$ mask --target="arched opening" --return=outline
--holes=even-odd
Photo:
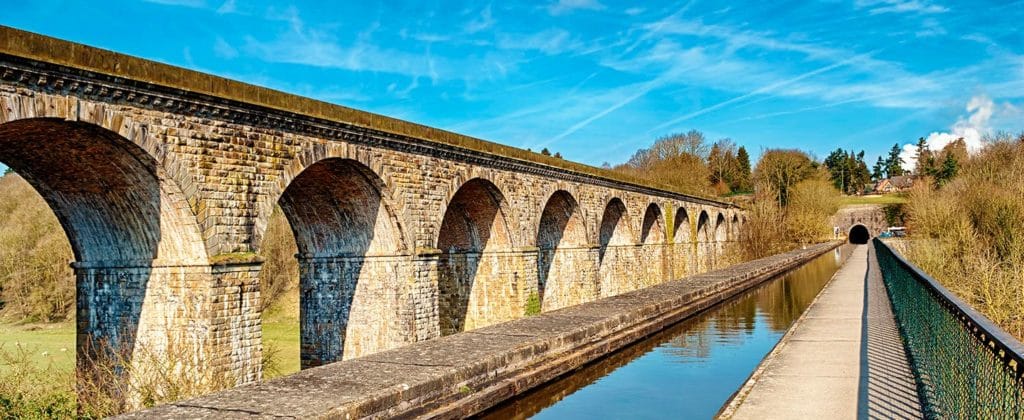
[[[662,219],[662,214],[660,209],[657,205],[652,203],[646,209],[643,221],[641,235],[641,244],[659,244],[663,242],[665,236]]]
[[[696,227],[697,237],[696,245],[698,263],[697,268],[698,272],[705,272],[711,269],[713,262],[712,260],[713,254],[710,250],[713,240],[710,225],[710,218],[706,211],[701,211],[699,215]]]
[[[715,235],[714,239],[718,244],[728,241],[728,229],[725,216],[720,213],[717,216],[715,226]]]
[[[656,284],[661,283],[664,277],[664,258],[663,258],[665,234],[662,212],[658,205],[652,203],[647,206],[642,224],[640,243],[641,243],[640,256],[645,272],[642,276],[633,276],[634,282],[631,288],[636,289]]]
[[[618,198],[612,198],[606,206],[602,216],[599,234],[599,262],[600,296],[604,297],[616,295],[622,292],[624,288],[622,285],[628,275],[626,265],[635,255],[632,236],[629,226],[627,211],[623,202]]]
[[[689,274],[689,270],[694,266],[693,257],[694,253],[692,249],[692,228],[688,212],[685,208],[681,207],[676,210],[673,225],[673,277],[677,279],[685,276]]]
[[[409,331],[403,331],[395,318],[403,307],[403,290],[407,287],[406,264],[396,257],[406,251],[401,228],[394,213],[383,198],[384,182],[371,170],[355,160],[333,158],[320,161],[306,168],[292,180],[279,199],[280,206],[293,232],[298,253],[300,279],[299,288],[300,357],[302,369],[372,353],[397,346],[406,340]]]
[[[849,232],[848,239],[849,243],[854,244],[867,244],[871,237],[869,230],[863,225],[858,224],[851,227]]]
[[[596,286],[592,280],[593,271],[588,268],[586,231],[577,201],[568,193],[560,190],[554,193],[548,200],[542,212],[537,236],[538,258],[538,291],[543,311],[553,310],[591,300],[596,297],[593,290]]]
[[[182,370],[207,369],[195,352],[201,351],[195,331],[209,326],[195,309],[204,307],[206,296],[191,289],[180,279],[188,275],[200,288],[209,277],[206,250],[196,220],[184,197],[153,156],[128,139],[94,124],[39,117],[0,124],[0,160],[27,181],[53,212],[67,238],[74,258],[75,345],[79,383],[101,381],[98,392],[108,392],[129,408],[139,406],[126,383],[148,380],[137,375],[156,361],[174,357]],[[178,350],[172,355],[167,351],[171,345]]]
[[[736,241],[740,240],[741,229],[740,222],[738,215],[734,214],[731,221],[730,226],[731,237],[730,238],[731,241]]]
[[[452,198],[446,210],[439,232],[437,247],[441,252],[438,266],[439,284],[439,325],[442,336],[477,328],[521,315],[515,311],[514,297],[518,292],[514,286],[518,280],[518,272],[509,255],[495,252],[508,249],[512,246],[510,233],[506,222],[505,199],[497,187],[489,181],[477,178],[464,183]]]

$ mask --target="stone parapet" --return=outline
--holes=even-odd
[[[835,248],[839,244],[834,242],[813,246],[580,305],[419,343],[347,361],[330,364],[257,385],[241,387],[190,400],[127,414],[122,418],[236,418],[247,417],[353,418],[372,417],[464,417],[474,414],[606,355],[776,276]]]

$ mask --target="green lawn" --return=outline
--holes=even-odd
[[[885,195],[846,196],[843,196],[841,202],[842,207],[843,206],[873,204],[883,205],[892,204],[900,204],[905,203],[908,201],[905,195],[901,194],[887,194]]]
[[[263,320],[263,333],[264,353],[265,357],[270,357],[276,365],[276,372],[270,371],[264,371],[264,379],[268,379],[282,375],[297,372],[300,366],[299,353],[300,349],[299,340],[299,323],[297,319],[286,317],[271,317]]]
[[[29,354],[29,358],[41,368],[51,364],[60,372],[73,372],[75,363],[75,343],[76,335],[74,322],[52,324],[35,324],[19,325],[0,322],[0,347],[7,352],[13,354],[20,348]],[[264,321],[263,328],[264,351],[276,361],[279,374],[293,373],[299,371],[299,324],[297,319],[284,316],[276,316]],[[6,365],[0,360],[0,370],[7,369]],[[272,372],[268,372],[267,378],[274,376]]]
[[[0,323],[0,344],[5,352],[14,354],[20,349],[28,353],[31,360],[42,368],[51,364],[56,370],[64,372],[70,372],[74,370],[76,333],[74,323],[67,322],[51,324],[32,324],[16,325]],[[6,364],[0,362],[0,369],[7,369]]]

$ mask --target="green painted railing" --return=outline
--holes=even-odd
[[[1024,419],[1024,345],[977,312],[880,240],[875,238],[876,254],[901,335],[917,382],[919,395],[927,418],[971,418]]]

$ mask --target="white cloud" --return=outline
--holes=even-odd
[[[360,72],[375,72],[404,75],[412,77],[428,77],[435,82],[440,79],[453,80],[486,79],[497,69],[500,73],[512,64],[504,63],[505,57],[492,53],[477,56],[455,57],[432,57],[429,47],[421,51],[411,51],[382,47],[371,38],[378,28],[378,24],[371,25],[369,29],[359,33],[356,39],[347,42],[339,40],[330,32],[319,28],[307,27],[294,7],[281,12],[272,12],[273,19],[288,22],[289,28],[270,40],[262,40],[248,35],[241,50],[266,62],[287,63],[326,68],[334,68]],[[478,69],[469,73],[465,69]]]
[[[215,11],[219,14],[226,14],[233,13],[237,11],[236,0],[227,0]]]
[[[553,28],[530,34],[502,34],[497,37],[497,47],[502,49],[517,50],[535,50],[550,55],[560,54],[567,51],[582,49],[582,43],[576,39],[566,30],[557,28]]]
[[[559,0],[548,6],[548,12],[554,16],[565,14],[578,10],[603,10],[607,7],[596,0]]]
[[[868,12],[873,15],[889,13],[933,14],[942,13],[949,11],[947,7],[932,3],[926,0],[856,0],[855,7],[863,9],[868,9]]]
[[[489,5],[482,10],[478,16],[464,27],[464,31],[469,34],[472,34],[492,28],[496,22],[492,15],[492,10],[491,5]]]
[[[150,3],[173,6],[177,6],[195,8],[202,8],[207,6],[205,0],[143,0]]]
[[[964,139],[969,153],[974,154],[981,150],[984,146],[983,136],[991,131],[990,122],[997,108],[993,100],[985,95],[978,95],[971,98],[964,109],[969,114],[966,119],[961,116],[948,132],[932,132],[925,138],[930,151],[940,151],[947,145],[959,139]],[[917,152],[917,145],[912,143],[904,145],[900,156],[903,161],[903,168],[912,171],[916,168]]]
[[[218,36],[215,41],[214,48],[214,53],[219,57],[227,59],[232,59],[238,57],[238,51],[233,47],[225,40],[221,37]]]

